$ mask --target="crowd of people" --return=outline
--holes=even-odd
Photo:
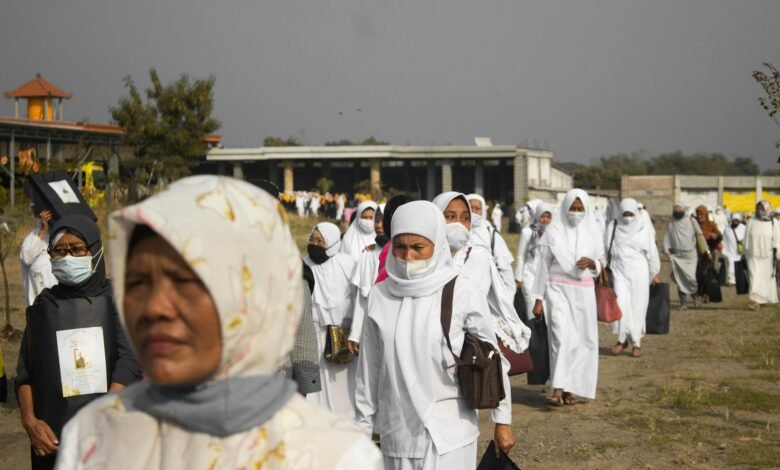
[[[24,242],[21,257],[28,310],[16,381],[23,426],[30,436],[33,468],[234,468],[274,465],[302,468],[474,469],[477,462],[478,408],[488,413],[496,453],[509,453],[515,444],[510,377],[514,359],[527,352],[533,339],[529,321],[546,323],[549,367],[547,404],[553,409],[596,399],[599,361],[596,279],[610,277],[623,316],[612,324],[614,354],[641,358],[650,286],[660,283],[661,264],[654,221],[643,205],[629,197],[597,211],[584,190],[570,189],[557,207],[539,199],[527,202],[515,215],[523,227],[515,257],[502,236],[500,205],[490,210],[482,195],[446,192],[427,202],[399,194],[381,205],[367,199],[358,204],[343,234],[340,223],[347,200],[334,196],[325,211],[336,223],[318,217],[307,237],[305,255],[301,260],[274,185],[256,186],[226,177],[198,176],[176,181],[165,191],[109,215],[109,237],[102,237],[94,221],[84,216],[65,216],[55,221],[49,211],[33,208],[37,225]],[[762,200],[745,225],[741,214],[699,206],[693,211],[675,205],[663,237],[661,253],[669,260],[682,308],[713,300],[706,286],[720,269],[724,284],[735,285],[741,265],[747,268],[751,309],[777,302],[776,262],[780,245],[780,222]],[[467,390],[461,369],[479,364],[482,356],[461,357],[474,343],[486,349],[486,361],[500,365],[497,376],[474,374]],[[495,379],[492,405],[474,405],[473,388]],[[317,216],[319,208],[302,192],[293,203]],[[104,253],[114,279],[107,280]]]

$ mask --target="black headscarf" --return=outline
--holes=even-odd
[[[385,233],[388,237],[392,238],[391,227],[392,218],[396,210],[402,205],[412,201],[413,199],[404,194],[400,194],[389,199],[385,206],[383,222],[383,226]]]
[[[106,277],[103,247],[99,229],[96,223],[88,217],[77,214],[70,214],[64,216],[55,223],[51,230],[50,244],[49,249],[54,248],[54,241],[59,233],[66,231],[78,236],[84,240],[90,252],[93,256],[93,266],[94,272],[92,276],[81,284],[74,286],[59,284],[50,289],[50,293],[59,299],[66,298],[93,297],[111,294],[111,287]]]

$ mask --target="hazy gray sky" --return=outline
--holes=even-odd
[[[225,147],[260,146],[265,135],[299,136],[309,145],[342,138],[357,140],[372,135],[395,144],[472,144],[474,136],[489,136],[495,144],[549,143],[560,161],[586,161],[606,154],[644,150],[652,154],[676,150],[753,156],[764,168],[772,168],[778,155],[773,145],[780,132],[756,101],[763,91],[750,75],[765,60],[780,65],[780,0],[576,0],[566,1],[382,0],[360,1],[330,0],[303,1],[109,0],[6,0],[0,9],[0,91],[10,91],[38,73],[75,96],[65,108],[66,118],[107,122],[109,108],[124,92],[121,77],[130,74],[140,86],[148,85],[147,69],[156,67],[165,82],[187,73],[194,77],[216,75],[216,110]],[[2,114],[14,112],[9,100],[0,107]]]

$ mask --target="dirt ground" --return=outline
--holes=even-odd
[[[510,456],[523,468],[659,468],[680,467],[703,468],[780,468],[780,309],[776,306],[756,312],[747,310],[747,296],[735,297],[733,288],[724,288],[724,302],[686,311],[673,310],[670,335],[646,337],[643,341],[643,358],[634,359],[627,355],[612,356],[609,350],[615,339],[607,325],[601,324],[599,330],[601,348],[597,399],[590,403],[551,409],[545,405],[545,387],[525,385],[525,375],[513,378],[514,427],[517,443]],[[8,403],[0,404],[0,469],[29,469],[29,441],[20,424],[19,410],[11,391]],[[12,322],[18,329],[23,327],[24,319],[17,253],[12,253],[7,260],[11,284]],[[1,340],[6,375],[14,376],[19,341]],[[480,456],[493,432],[484,412],[481,422]],[[303,241],[307,227],[298,221],[294,226],[298,241]],[[517,242],[516,236],[508,235],[508,243],[513,249]],[[668,281],[668,264],[664,263],[663,281]]]

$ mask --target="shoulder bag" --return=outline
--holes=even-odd
[[[442,329],[449,349],[457,365],[457,379],[463,396],[470,408],[477,409],[486,409],[497,408],[506,395],[504,391],[500,353],[489,342],[483,341],[468,333],[464,333],[464,339],[460,358],[452,350],[449,334],[451,324],[454,292],[454,287],[457,276],[445,285],[442,293],[441,320]]]
[[[607,266],[603,268],[595,284],[595,289],[597,308],[597,316],[599,321],[606,322],[613,322],[622,319],[622,312],[617,302],[617,297],[613,289],[614,281],[612,278],[610,269],[611,259],[611,251],[616,231],[617,221],[613,227],[612,235],[607,256]]]

